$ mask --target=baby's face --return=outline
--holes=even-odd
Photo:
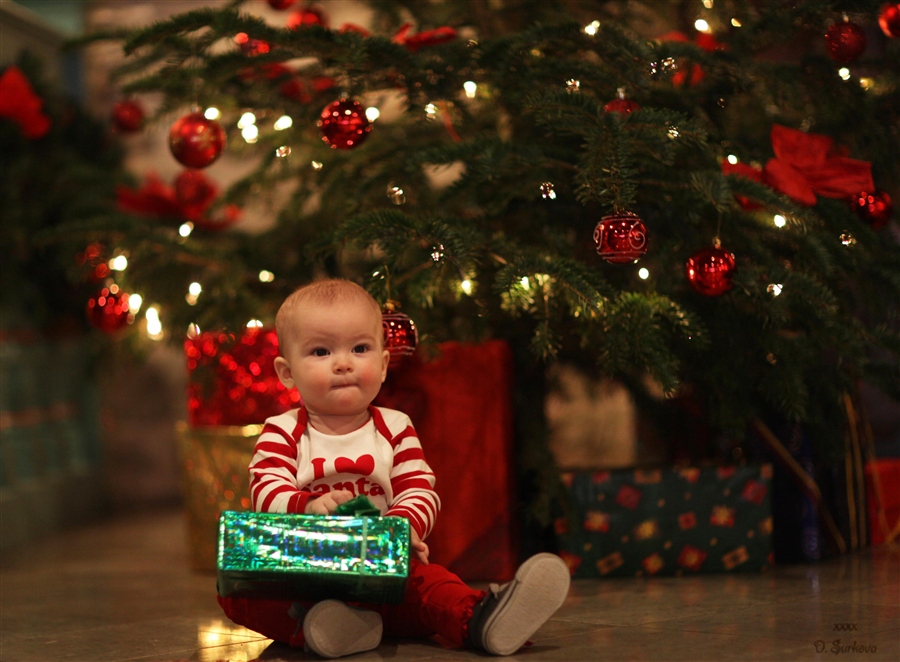
[[[290,379],[298,389],[310,414],[338,416],[352,415],[364,411],[376,396],[386,376],[389,354],[383,347],[383,331],[380,314],[374,307],[363,301],[353,301],[329,305],[304,303],[294,311],[295,328],[281,353],[289,365]]]

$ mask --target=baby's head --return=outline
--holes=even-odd
[[[374,298],[360,286],[347,280],[333,279],[314,282],[297,290],[284,301],[275,318],[281,356],[275,359],[276,372],[285,387],[298,389],[310,414],[337,415],[364,411],[377,394],[386,376],[389,354],[385,349],[381,310]]]

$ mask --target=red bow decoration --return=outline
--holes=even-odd
[[[239,208],[230,204],[225,206],[222,217],[215,219],[208,218],[207,213],[218,193],[217,187],[202,172],[194,170],[185,170],[177,176],[173,186],[165,185],[155,173],[148,174],[143,187],[136,190],[121,186],[117,189],[117,202],[120,210],[149,216],[172,217],[191,221],[195,226],[210,230],[218,230],[226,228],[238,220],[241,212]]]
[[[44,101],[35,92],[31,84],[21,70],[15,66],[9,66],[0,78],[0,116],[9,119],[19,125],[24,136],[31,140],[40,138],[47,134],[51,125],[50,119],[42,110]]]
[[[423,47],[435,45],[447,42],[456,38],[457,34],[456,30],[448,26],[440,27],[436,29],[418,33],[413,35],[408,35],[411,25],[407,23],[402,26],[392,38],[392,42],[400,44],[404,46],[410,51],[415,52]]]
[[[657,38],[661,41],[669,41],[688,42],[693,41],[693,43],[706,52],[713,52],[717,50],[725,50],[727,46],[717,41],[713,35],[699,31],[691,41],[687,35],[679,31],[672,31]],[[679,68],[672,77],[673,86],[680,86],[687,82],[692,86],[699,84],[706,76],[700,64],[690,64],[690,72],[688,72],[687,67]]]
[[[822,134],[806,133],[775,124],[772,128],[771,137],[775,158],[769,160],[762,173],[763,181],[771,187],[783,193],[799,203],[812,206],[816,203],[816,195],[833,198],[847,198],[861,191],[870,191],[875,189],[871,173],[871,163],[834,153],[832,139]]]

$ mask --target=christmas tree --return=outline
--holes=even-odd
[[[186,331],[236,331],[253,319],[269,326],[282,299],[296,287],[321,275],[345,276],[364,284],[381,302],[398,302],[421,331],[420,349],[444,340],[505,339],[515,351],[519,438],[542,440],[546,363],[563,360],[622,381],[660,422],[670,401],[690,397],[714,440],[689,455],[711,457],[748,437],[753,420],[801,424],[822,453],[841,446],[847,421],[843,401],[866,379],[900,398],[898,311],[900,259],[891,205],[899,186],[898,7],[875,0],[784,2],[692,1],[663,3],[507,0],[360,2],[367,24],[332,24],[324,5],[267,0],[282,22],[253,15],[261,2],[230,2],[192,11],[143,28],[89,37],[122,41],[127,58],[115,74],[123,95],[161,99],[148,121],[169,125],[172,155],[188,168],[173,187],[156,180],[119,198],[127,213],[66,228],[128,256],[128,269],[116,275],[117,285],[156,304],[171,339],[180,343]],[[248,174],[217,195],[202,169],[225,152],[253,165]],[[243,232],[235,210],[263,199],[274,222],[262,232]],[[529,454],[535,472],[546,457]]]

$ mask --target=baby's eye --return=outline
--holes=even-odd
[[[328,355],[329,353],[327,349],[323,348],[315,348],[312,352],[313,355],[319,357],[323,357]]]
[[[355,353],[364,353],[368,351],[369,350],[369,346],[365,344],[360,344],[356,346],[351,350]]]

